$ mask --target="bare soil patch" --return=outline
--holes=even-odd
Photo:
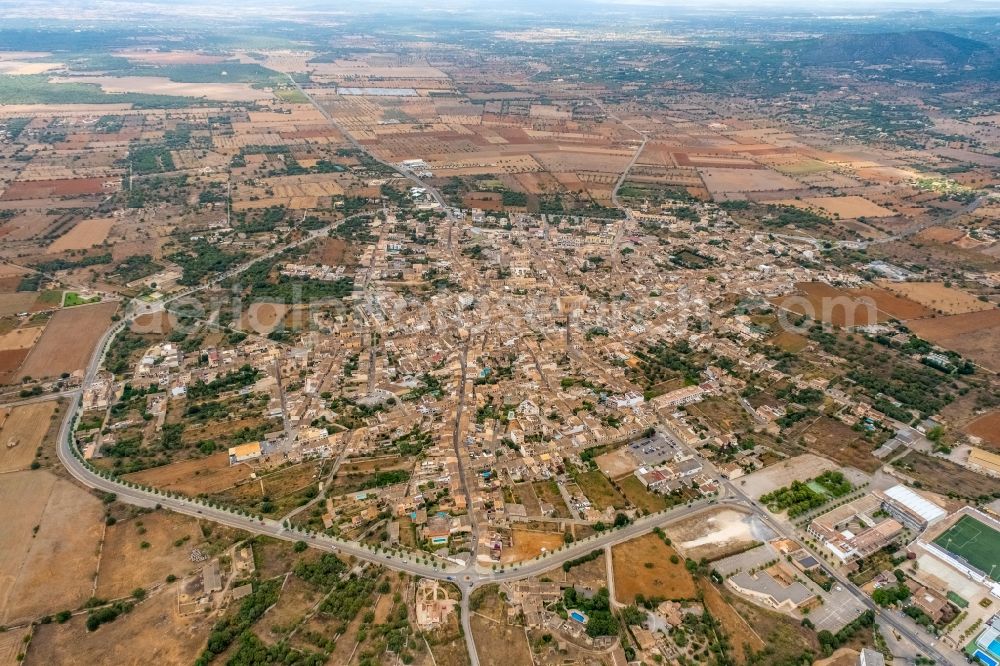
[[[957,352],[979,364],[994,371],[1000,371],[1000,309],[992,309],[978,312],[917,320],[907,323],[912,331],[922,338]]]
[[[672,547],[668,546],[655,534],[648,534],[641,537],[613,547],[612,560],[616,599],[623,603],[632,603],[638,593],[646,597],[662,597],[670,599],[690,599],[695,597],[697,592],[694,580],[686,569],[683,560]],[[671,555],[677,560],[676,564],[671,561]]]
[[[0,200],[10,201],[15,200],[46,199],[52,197],[89,195],[105,193],[105,183],[113,179],[94,177],[96,178],[83,178],[19,181],[12,182],[0,197]]]
[[[830,323],[840,327],[866,326],[882,321],[886,321],[889,317],[878,312],[875,301],[860,297],[856,297],[846,291],[821,282],[796,283],[799,294],[778,298],[771,301],[780,307],[796,314],[804,314],[813,319]]]
[[[1000,449],[1000,410],[996,410],[983,415],[972,422],[964,429],[968,434],[982,438],[983,442],[989,444],[984,448]]]
[[[145,470],[125,476],[126,479],[159,488],[171,490],[191,495],[216,493],[231,487],[239,482],[248,480],[252,470],[249,466],[243,464],[230,466],[227,452],[222,452],[203,458],[187,460]]]
[[[21,366],[19,378],[29,377],[36,378],[51,377],[84,369],[98,340],[111,323],[111,318],[118,308],[118,302],[104,302],[98,304],[74,307],[56,312],[46,327],[41,337]]]
[[[976,473],[950,461],[926,455],[912,450],[904,457],[892,464],[898,471],[913,479],[922,489],[942,495],[955,495],[968,498],[977,498],[983,496],[988,496],[1000,491],[1000,480]]]
[[[765,647],[765,642],[748,623],[723,597],[721,592],[710,582],[704,579],[699,582],[699,586],[704,594],[704,603],[713,617],[719,621],[730,642],[737,663],[745,663],[749,655],[746,649],[748,645],[752,653],[761,650]]]
[[[14,292],[0,294],[0,316],[5,315],[13,315],[22,312],[27,312],[31,310],[38,296],[38,292]]]
[[[163,582],[167,575],[172,574],[180,578],[198,566],[190,561],[190,550],[202,540],[196,519],[163,511],[156,511],[124,521],[120,521],[107,528],[98,574],[97,597],[111,599],[126,596],[139,587],[146,587]]]
[[[515,528],[512,531],[512,546],[504,550],[502,560],[504,564],[523,561],[538,556],[544,550],[549,553],[553,552],[564,543],[564,535],[560,532],[542,532],[524,529]]]
[[[90,596],[93,574],[97,560],[96,552],[102,529],[102,505],[97,498],[46,471],[11,472],[0,476],[0,546],[0,624],[10,624],[81,604]]]
[[[36,326],[27,328],[17,328],[0,335],[0,351],[23,350],[29,350],[35,343],[42,333],[43,327]]]
[[[879,310],[892,317],[902,321],[929,316],[932,312],[919,303],[903,296],[899,296],[885,289],[866,287],[847,291],[853,296],[860,298],[871,298]]]
[[[84,220],[75,225],[70,231],[58,238],[46,248],[46,253],[51,254],[63,252],[68,250],[87,249],[104,242],[116,221],[114,218],[102,218],[98,219]]]
[[[23,654],[25,647],[24,641],[33,628],[29,625],[16,629],[10,629],[4,632],[0,633],[0,666],[14,666],[21,663],[18,659],[18,655]]]
[[[933,310],[946,315],[955,315],[992,309],[996,309],[995,305],[989,302],[980,301],[976,296],[956,288],[946,286],[941,282],[911,282],[907,283],[883,282],[882,286],[904,296]]]
[[[0,473],[26,469],[34,459],[37,451],[51,425],[51,420],[58,403],[54,400],[30,404],[0,410]]]
[[[138,605],[130,612],[92,632],[85,630],[86,615],[76,616],[65,624],[54,623],[40,626],[23,663],[42,666],[50,664],[114,664],[140,666],[151,664],[182,664],[193,663],[204,646],[215,618],[204,615],[182,617],[176,614],[175,586],[169,586]]]
[[[707,512],[700,513],[666,527],[665,532],[671,538],[676,549],[687,557],[699,561],[703,558],[712,561],[740,551],[759,541],[765,536],[763,527],[755,523],[751,515],[728,508],[718,508]]]

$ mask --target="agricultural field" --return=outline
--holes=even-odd
[[[994,308],[977,312],[916,320],[908,323],[909,328],[917,335],[928,341],[959,353],[977,363],[993,371],[1000,371],[1000,309]]]
[[[58,478],[46,470],[7,473],[0,477],[0,524],[5,525],[0,542],[0,571],[7,572],[0,579],[0,624],[11,624],[65,608],[78,606],[90,596],[97,563],[97,552],[103,528],[103,510],[100,500],[69,482]]]
[[[26,469],[30,466],[47,433],[53,426],[53,420],[58,404],[55,400],[0,409],[0,473]]]
[[[995,410],[977,418],[966,426],[964,430],[969,434],[983,439],[986,448],[995,449],[1000,449],[1000,410]]]
[[[945,315],[958,315],[985,310],[996,309],[995,304],[980,300],[975,296],[963,290],[947,285],[942,282],[890,282],[886,281],[878,283],[884,288],[922,305],[932,311]]]
[[[859,196],[845,196],[841,197],[805,197],[799,201],[789,200],[778,202],[785,205],[798,205],[807,208],[817,209],[823,213],[840,219],[859,218],[879,218],[896,216],[895,212]]]
[[[18,656],[26,653],[25,640],[34,628],[28,625],[17,629],[8,629],[4,632],[0,633],[0,665],[5,666],[15,666],[23,661]]]
[[[107,527],[102,548],[97,577],[97,596],[110,599],[126,596],[139,587],[146,587],[162,582],[169,574],[181,579],[198,566],[191,562],[189,555],[192,548],[202,546],[205,551],[202,534],[195,519],[163,511],[155,511],[119,521]]]
[[[888,320],[889,316],[878,311],[875,299],[866,299],[864,294],[856,296],[847,291],[820,282],[796,283],[799,294],[773,299],[774,304],[795,314],[804,314],[815,320],[834,324],[839,327],[865,326]]]
[[[46,249],[47,254],[56,254],[71,250],[78,250],[87,249],[103,243],[117,220],[113,218],[100,218],[80,221],[69,231],[52,242]]]
[[[632,603],[638,594],[647,598],[660,597],[677,600],[694,598],[697,592],[695,583],[682,558],[656,534],[648,534],[612,548],[612,558],[616,599],[623,603]]]
[[[887,289],[872,287],[863,287],[863,288],[847,290],[851,296],[862,299],[869,298],[873,300],[878,310],[892,318],[902,321],[921,318],[932,315],[932,311],[920,303],[903,296],[898,295]]]
[[[736,193],[790,190],[802,189],[802,184],[795,180],[777,172],[765,169],[713,168],[700,168],[699,172],[704,182],[705,186],[713,196],[717,198]]]
[[[106,302],[57,311],[52,317],[41,336],[19,369],[18,377],[22,379],[28,377],[35,379],[58,376],[64,373],[72,373],[84,370],[98,341],[111,322],[111,318],[120,306],[118,302]]]

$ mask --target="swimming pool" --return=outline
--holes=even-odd
[[[987,649],[992,655],[1000,655],[1000,637],[993,639]]]
[[[574,610],[569,613],[569,616],[575,621],[582,624],[586,622],[586,616],[580,612]],[[987,666],[997,666],[994,661],[993,665],[992,663]]]
[[[998,666],[997,660],[993,658],[980,649],[977,649],[973,656],[987,666]]]

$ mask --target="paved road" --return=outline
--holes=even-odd
[[[851,592],[868,609],[875,613],[878,621],[889,625],[922,650],[924,655],[933,658],[940,664],[956,663],[959,655],[950,650],[948,658],[936,647],[936,639],[928,640],[930,637],[908,618],[901,613],[879,607],[856,585],[833,568],[828,568],[828,570],[842,587]],[[756,513],[763,523],[783,537],[794,540],[815,556],[819,562],[823,560],[822,554],[813,550],[804,540],[799,538],[782,524],[772,519],[770,514],[733,484],[727,481],[724,487],[736,497],[740,504],[747,506]]]

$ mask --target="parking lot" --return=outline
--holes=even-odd
[[[651,436],[636,441],[628,445],[628,452],[643,466],[656,466],[673,459],[680,449],[665,438],[662,434],[657,432]]]
[[[836,583],[829,593],[819,592],[826,603],[813,609],[810,613],[809,618],[814,624],[817,630],[827,630],[835,633],[864,612],[865,606],[851,593]],[[814,589],[819,589],[814,585],[809,586]]]

